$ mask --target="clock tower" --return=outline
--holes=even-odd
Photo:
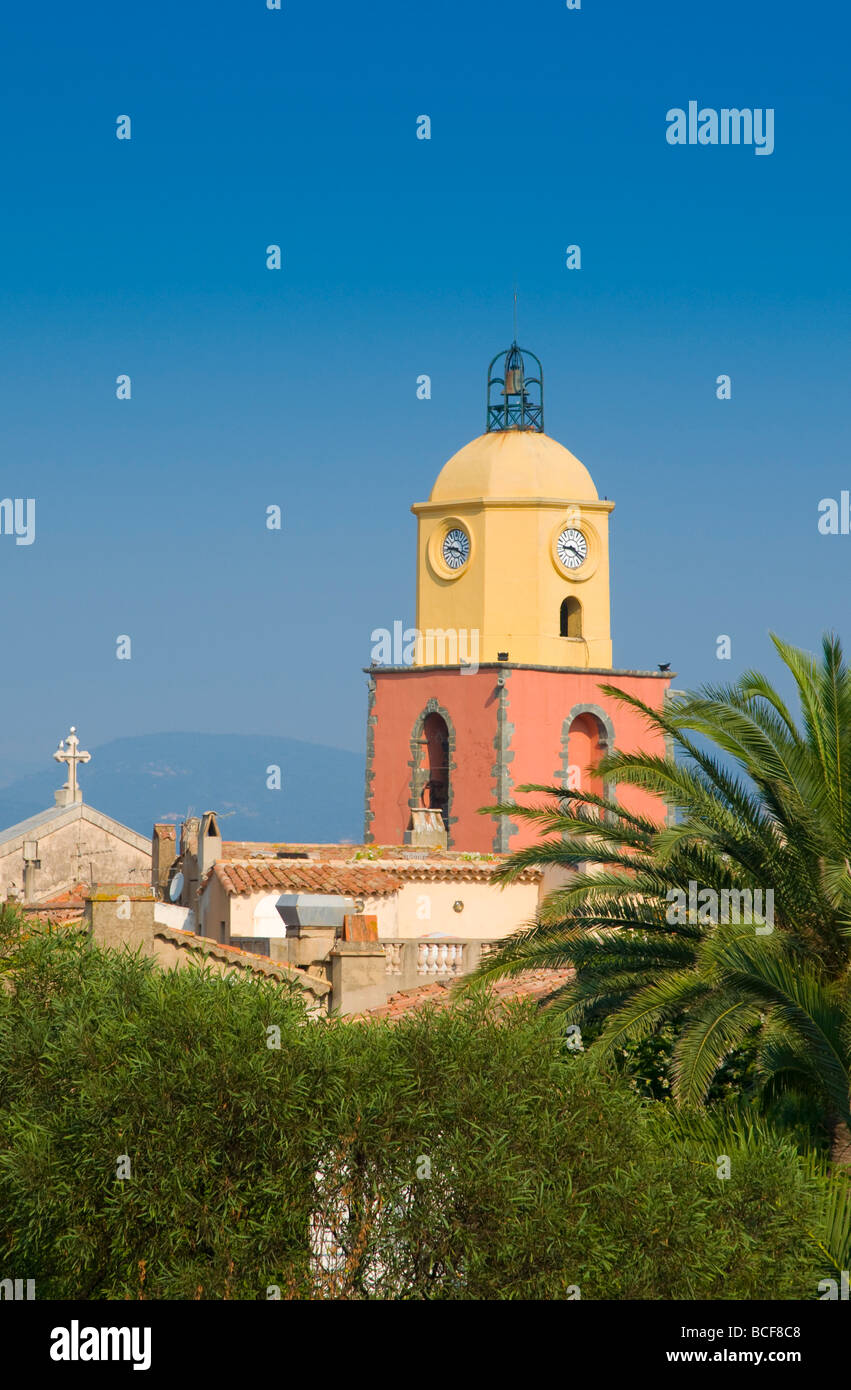
[[[610,620],[609,519],[615,503],[600,498],[589,471],[570,451],[543,432],[543,371],[537,357],[515,344],[494,358],[488,369],[486,431],[452,456],[439,473],[428,500],[412,506],[418,524],[416,641],[410,644],[411,665],[371,667],[367,760],[366,839],[388,844],[407,843],[483,851],[515,849],[535,837],[505,817],[482,817],[479,808],[513,798],[515,787],[531,782],[605,790],[592,771],[602,752],[615,748],[665,747],[632,709],[603,694],[599,685],[611,682],[655,707],[662,705],[670,673],[613,670]],[[663,821],[665,808],[648,794],[626,787],[622,798],[635,809]]]

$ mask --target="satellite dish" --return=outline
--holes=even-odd
[[[184,885],[184,878],[182,873],[178,873],[173,879],[169,887],[169,897],[172,902],[177,902],[180,898],[182,894]]]

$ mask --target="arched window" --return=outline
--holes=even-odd
[[[423,804],[429,808],[439,810],[445,824],[448,828],[449,786],[449,735],[446,723],[440,714],[433,712],[426,717],[423,724],[423,741],[425,745],[425,765],[427,772],[423,789]]]
[[[562,602],[560,610],[560,636],[570,638],[582,638],[582,614],[581,605],[578,599],[572,596],[567,598]]]
[[[567,736],[567,785],[570,789],[586,791],[599,796],[605,795],[603,783],[596,771],[596,765],[608,748],[605,730],[597,717],[590,713],[581,713],[576,716],[569,725]]]

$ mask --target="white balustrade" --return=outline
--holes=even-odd
[[[444,975],[463,975],[463,943],[450,943],[420,942],[418,946],[417,961],[417,975],[437,976]]]

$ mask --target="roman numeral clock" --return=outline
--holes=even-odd
[[[459,570],[466,564],[470,554],[470,539],[466,530],[462,527],[453,526],[445,535],[442,545],[442,557],[448,568],[454,570]]]
[[[566,527],[560,532],[557,542],[557,555],[560,562],[566,569],[574,570],[579,569],[586,559],[588,554],[588,543],[583,533],[574,527]]]

